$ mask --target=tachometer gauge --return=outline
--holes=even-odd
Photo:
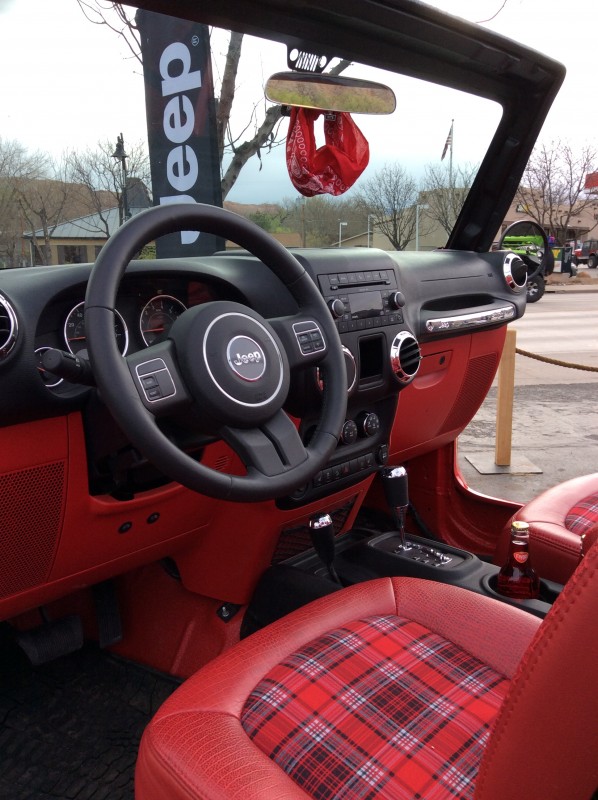
[[[145,344],[149,346],[165,338],[175,320],[186,310],[186,306],[175,297],[168,295],[157,295],[147,302],[140,315],[140,331]]]
[[[64,336],[67,347],[72,354],[78,354],[85,358],[88,358],[87,341],[85,328],[84,311],[84,302],[81,302],[72,309],[67,316],[64,327]],[[115,319],[114,328],[117,345],[122,355],[126,354],[128,346],[128,331],[124,320],[119,312],[115,310]]]

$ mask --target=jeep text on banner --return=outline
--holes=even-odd
[[[154,205],[184,202],[198,202],[221,206],[220,173],[217,151],[215,110],[208,29],[205,25],[147,11],[140,9],[135,17],[140,31],[144,74],[149,151]],[[158,257],[192,256],[210,254],[225,247],[220,237],[194,231],[184,231],[160,238],[156,243]]]

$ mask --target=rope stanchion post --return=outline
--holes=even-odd
[[[495,461],[496,466],[510,466],[511,462],[513,406],[515,375],[516,329],[507,328],[506,337],[498,372],[496,424]]]

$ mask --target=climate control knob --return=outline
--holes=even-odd
[[[343,444],[347,445],[352,444],[357,440],[358,436],[358,427],[354,420],[349,419],[344,422],[341,432],[340,438]]]
[[[357,418],[357,425],[359,433],[362,437],[372,437],[380,430],[380,419],[376,413],[372,412],[364,412]]]

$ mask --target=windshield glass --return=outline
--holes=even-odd
[[[333,57],[323,71],[382,83],[394,90],[397,109],[387,116],[355,113],[325,122],[324,114],[298,121],[264,98],[264,86],[271,73],[289,70],[285,45],[206,28],[191,22],[179,37],[194,60],[198,48],[210,48],[200,67],[173,51],[156,62],[161,75],[152,83],[144,67],[134,9],[123,7],[123,19],[109,5],[61,0],[50,4],[36,1],[4,4],[0,32],[0,62],[4,77],[5,117],[0,142],[1,214],[0,264],[7,267],[92,261],[112,232],[127,218],[148,205],[190,199],[223,204],[257,223],[289,246],[327,247],[372,246],[388,250],[428,250],[444,246],[501,116],[501,108],[488,100]],[[166,132],[170,148],[157,156],[156,128]],[[299,153],[308,182],[290,178]],[[159,169],[171,180],[169,192],[156,184]],[[286,146],[291,125],[300,123],[299,136]],[[198,106],[194,92],[211,95],[210,82],[214,96]],[[161,17],[159,27],[164,36],[169,18]],[[313,143],[305,149],[304,137],[313,133]]]

